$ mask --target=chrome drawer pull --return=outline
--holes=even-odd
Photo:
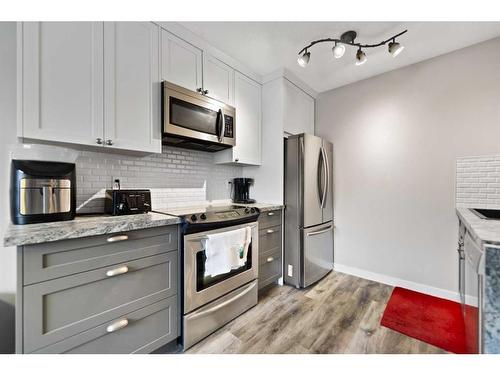
[[[276,214],[273,212],[268,212],[268,216],[273,216]]]
[[[274,257],[269,257],[265,260],[269,263],[273,261],[274,261]]]
[[[129,270],[130,269],[126,266],[123,266],[118,268],[110,270],[107,271],[106,274],[107,277],[110,277],[118,275],[127,273]]]
[[[275,232],[274,230],[270,229],[266,231],[267,234],[271,234]]]
[[[122,319],[107,326],[106,331],[109,333],[114,332],[127,326],[129,322],[128,319]]]
[[[114,242],[118,242],[128,240],[128,235],[118,235],[116,236],[108,237],[107,240],[107,242],[111,243]]]

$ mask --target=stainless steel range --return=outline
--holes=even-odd
[[[183,221],[181,228],[182,236],[183,292],[182,343],[185,350],[247,310],[257,304],[258,250],[258,223],[259,209],[232,205],[228,206],[191,207],[179,209],[165,209],[160,212],[180,217]],[[224,271],[208,272],[210,267],[209,262],[213,260],[214,246],[216,255],[227,260],[227,255],[233,255],[235,248],[232,244],[233,237],[242,233],[245,237],[245,256],[241,250],[241,257],[236,265]],[[208,244],[212,244],[209,253],[207,251]]]

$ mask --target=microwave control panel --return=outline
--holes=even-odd
[[[233,117],[231,116],[226,115],[225,117],[224,115],[225,125],[224,137],[233,138],[234,138],[234,124]]]

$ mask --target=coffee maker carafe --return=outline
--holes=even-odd
[[[232,199],[234,203],[239,203],[246,204],[255,203],[255,200],[249,197],[250,186],[253,185],[254,181],[252,178],[234,178],[232,181]]]

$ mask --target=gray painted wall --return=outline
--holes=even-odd
[[[334,143],[335,245],[335,263],[453,293],[457,290],[457,219],[455,213],[455,176],[456,158],[462,156],[499,154],[500,149],[500,38],[498,38],[321,94],[317,102],[316,132]],[[411,53],[410,45],[403,53]]]

